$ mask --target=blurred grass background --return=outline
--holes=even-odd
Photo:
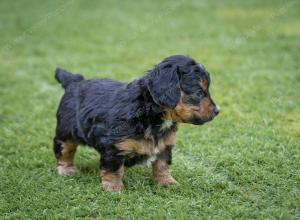
[[[39,1],[35,0],[17,1],[1,0],[0,5],[0,154],[0,219],[78,219],[82,218],[133,219],[197,219],[201,218],[226,219],[232,218],[275,219],[299,219],[300,197],[300,54],[300,5],[297,0],[285,1],[257,1],[216,1],[81,1],[77,0],[63,1]],[[99,186],[98,167],[99,155],[91,149],[80,148],[75,160],[81,171],[80,176],[64,178],[56,175],[54,167],[55,161],[52,151],[52,142],[55,126],[55,114],[59,100],[63,92],[53,76],[54,69],[59,66],[71,71],[83,73],[88,79],[106,77],[128,82],[140,76],[163,58],[174,54],[189,55],[205,65],[212,75],[211,93],[214,99],[221,107],[222,112],[213,122],[203,126],[181,125],[178,135],[178,143],[174,151],[173,173],[180,185],[169,188],[162,188],[153,183],[150,170],[138,167],[128,170],[125,175],[126,190],[119,194],[104,193]]]

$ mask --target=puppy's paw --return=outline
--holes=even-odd
[[[78,174],[79,172],[78,168],[74,166],[70,166],[58,165],[57,167],[57,171],[59,175],[66,176],[72,176]]]
[[[162,186],[168,186],[178,184],[178,182],[170,175],[168,176],[164,176],[156,177],[155,179],[158,184]]]
[[[123,182],[114,182],[102,181],[102,187],[104,191],[109,192],[119,192],[123,190],[124,189],[124,185]]]

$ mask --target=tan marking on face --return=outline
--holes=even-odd
[[[201,79],[199,82],[199,84],[201,88],[204,92],[207,92],[208,90],[208,81],[206,80]]]
[[[165,160],[161,159],[157,159],[152,165],[152,171],[154,179],[161,185],[164,186],[176,184],[178,182],[171,176],[171,172],[168,165]]]
[[[214,114],[213,110],[214,106],[209,98],[206,97],[201,100],[199,105],[195,106],[183,103],[183,98],[187,95],[183,92],[181,92],[181,97],[179,102],[175,108],[173,109],[168,110],[164,116],[165,119],[174,121],[175,122],[188,122],[194,117],[200,118],[204,120],[211,118]]]
[[[204,98],[200,103],[199,108],[196,113],[198,113],[195,115],[199,116],[204,119],[207,119],[212,117],[214,113],[213,112],[214,106],[209,98]]]
[[[167,120],[171,120],[175,122],[186,122],[192,118],[194,114],[193,106],[184,104],[182,100],[185,95],[184,92],[181,92],[181,97],[179,101],[179,102],[174,109],[172,109],[168,110],[164,116],[165,119]]]
[[[124,187],[122,180],[124,173],[124,166],[121,166],[118,170],[114,172],[103,169],[100,172],[101,180],[104,191],[110,192],[114,192],[121,191]]]
[[[74,166],[74,156],[76,152],[76,149],[78,145],[76,142],[72,141],[65,141],[67,142],[62,142],[64,143],[60,146],[63,148],[61,153],[63,154],[59,156],[57,156],[57,170],[60,175],[69,176],[67,175],[72,175],[78,173],[78,169]]]

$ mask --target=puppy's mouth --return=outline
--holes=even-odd
[[[200,112],[200,108],[199,107],[195,107],[191,109],[195,112],[195,113],[193,117],[192,118],[189,123],[191,123],[195,125],[202,125],[210,121],[211,121],[218,115],[219,111],[219,107],[215,106],[213,112],[209,114],[204,116],[205,117],[201,116]]]
[[[189,123],[196,125],[202,125],[213,120],[215,117],[216,116],[212,116],[208,118],[204,118],[194,117],[192,118]]]

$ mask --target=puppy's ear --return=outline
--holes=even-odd
[[[158,65],[149,73],[148,78],[146,82],[147,87],[154,101],[159,105],[164,107],[173,108],[178,104],[180,97],[180,88],[179,81],[177,73],[179,69],[175,66],[169,65],[171,66],[164,66]]]

